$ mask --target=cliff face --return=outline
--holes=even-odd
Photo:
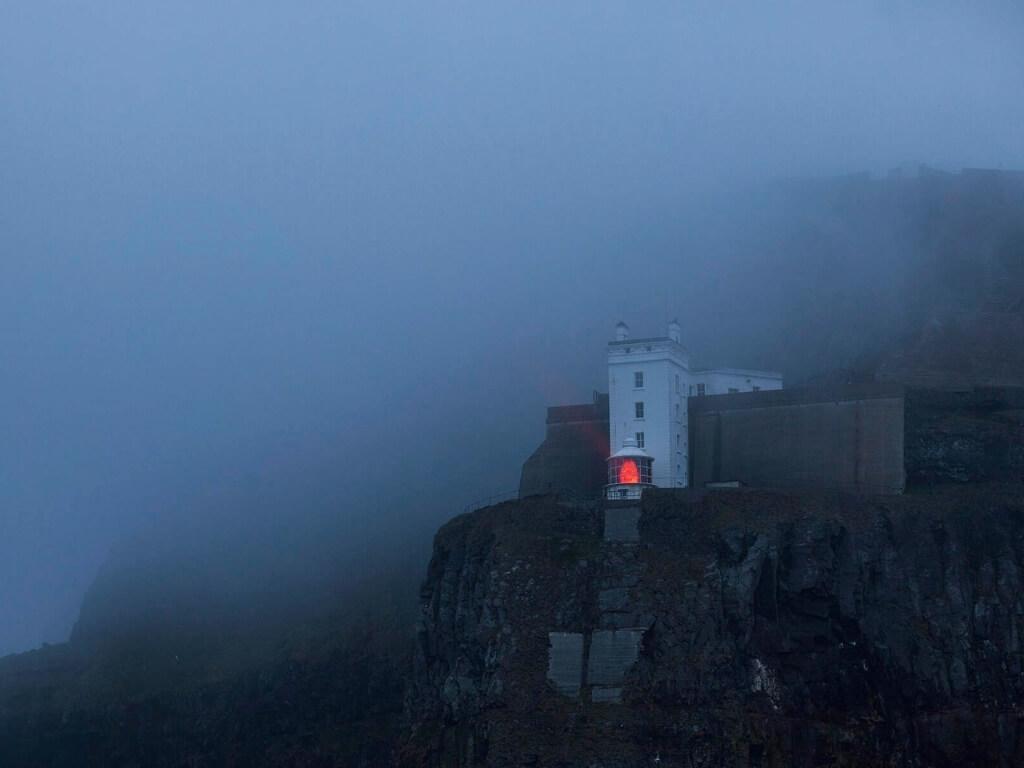
[[[1024,764],[1022,637],[1024,633],[1024,484],[950,485],[891,498],[753,491],[653,492],[639,506],[566,505],[544,496],[492,507],[456,518],[440,530],[425,583],[411,674],[404,620],[389,627],[369,613],[363,631],[338,623],[305,626],[268,662],[219,680],[146,694],[120,694],[111,687],[129,657],[86,657],[72,645],[0,661],[0,764],[15,766],[339,765],[470,766],[632,767],[637,766],[1010,766]],[[138,663],[158,663],[162,645]]]
[[[905,459],[908,485],[930,485],[940,483],[967,483],[1020,478],[1024,472],[1024,387],[978,387],[955,391],[949,390],[911,389],[906,394],[906,418]]]
[[[235,613],[211,624],[208,613],[184,614],[180,603],[172,603],[169,612],[157,602],[169,593],[146,583],[136,594],[149,593],[156,606],[149,614],[116,614],[119,578],[91,596],[99,615],[87,616],[86,627],[67,643],[0,659],[0,765],[4,768],[97,768],[261,766],[375,768],[388,764],[403,722],[403,697],[408,677],[418,569],[407,581],[405,569],[386,580],[371,578],[345,592],[335,592],[335,603],[282,629],[282,618],[272,605],[265,610],[262,628]],[[123,571],[121,578],[131,578],[138,571]]]
[[[63,645],[0,661],[0,766],[12,768],[155,767],[287,766],[299,768],[376,768],[388,764],[402,721],[402,700],[407,668],[407,634],[379,628],[352,633],[334,628],[319,628],[316,637],[283,647],[278,657],[258,667],[210,683],[170,688],[144,695],[111,692],[110,678],[117,672]],[[150,662],[162,662],[155,652]]]
[[[1024,764],[1022,637],[1024,633],[1024,487],[1015,484],[951,487],[899,497],[870,498],[758,492],[657,492],[646,496],[640,509],[557,505],[553,500],[535,499],[488,508],[454,520],[439,532],[423,595],[424,612],[417,640],[415,673],[406,697],[411,726],[398,754],[403,765],[464,766],[1007,766]]]

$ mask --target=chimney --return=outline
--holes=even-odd
[[[629,337],[629,328],[624,322],[620,321],[616,326],[615,333],[615,341],[626,341]]]
[[[668,325],[668,337],[673,341],[677,343],[681,343],[681,327],[677,319],[673,319]]]

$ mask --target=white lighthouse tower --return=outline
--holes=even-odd
[[[649,484],[661,487],[684,487],[689,485],[688,397],[782,389],[782,376],[779,372],[729,368],[691,370],[689,354],[682,344],[682,328],[677,320],[668,323],[666,336],[633,339],[626,324],[620,321],[615,328],[615,339],[608,343],[609,405],[609,434],[612,459],[629,446],[642,450],[654,462]]]
[[[611,450],[613,454],[630,440],[655,460],[651,484],[664,487],[685,487],[688,480],[687,398],[689,383],[689,355],[680,343],[681,329],[678,322],[672,321],[665,337],[631,339],[628,327],[620,322],[616,328],[615,340],[608,344],[609,403],[609,432]]]

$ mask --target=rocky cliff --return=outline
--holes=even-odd
[[[975,387],[960,390],[911,389],[907,391],[905,426],[905,461],[908,486],[922,486],[950,483],[969,483],[1020,478],[1024,472],[1024,387]]]
[[[406,664],[405,648],[394,649],[389,632],[370,629],[356,634],[325,632],[311,642],[283,648],[278,657],[262,665],[209,683],[168,688],[143,695],[102,695],[109,684],[93,659],[75,658],[72,650],[57,646],[0,664],[0,766],[7,768],[204,768],[274,766],[301,768],[377,768],[388,763],[401,723]],[[35,669],[25,658],[42,655]]]
[[[4,768],[203,768],[281,766],[292,768],[376,768],[388,764],[403,723],[403,696],[408,676],[412,619],[403,600],[390,606],[390,585],[373,582],[370,605],[359,595],[339,596],[337,611],[295,624],[282,636],[267,628],[258,640],[254,631],[225,633],[223,625],[196,627],[181,620],[176,627],[140,625],[136,634],[118,633],[114,640],[92,637],[0,659],[0,765]],[[415,583],[402,584],[403,592],[414,596]]]
[[[422,615],[414,639],[403,621],[382,624],[381,611],[297,628],[270,658],[239,671],[151,690],[123,689],[127,663],[143,668],[161,664],[167,645],[97,655],[74,643],[0,661],[0,766],[380,766],[542,766],[610,768],[629,766],[762,766],[1010,766],[1024,764],[1022,639],[1024,635],[1024,485],[1018,482],[935,486],[892,497],[752,491],[652,491],[639,505],[567,504],[546,496],[493,506],[454,519],[440,530],[421,595]]]
[[[639,508],[565,505],[547,497],[500,505],[454,519],[439,532],[423,595],[423,615],[417,639],[415,671],[406,696],[410,726],[397,755],[403,766],[505,766],[1007,766],[1024,764],[1022,637],[1024,633],[1024,486],[1009,484],[938,488],[898,497],[858,497],[735,491],[650,493]]]

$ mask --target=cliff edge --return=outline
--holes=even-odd
[[[926,489],[906,496],[877,497],[754,491],[652,491],[638,507],[561,504],[551,497],[538,497],[487,508],[455,519],[440,530],[422,595],[423,608],[406,708],[410,724],[398,752],[399,764],[441,766],[772,766],[1007,766],[1024,764],[1022,640],[1024,633],[1024,485],[987,484]]]

